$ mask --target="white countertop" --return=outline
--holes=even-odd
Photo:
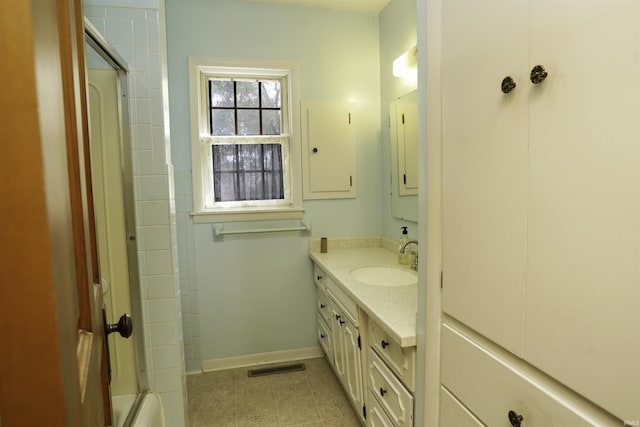
[[[355,268],[369,266],[391,266],[404,269],[410,272],[417,273],[407,267],[397,263],[397,254],[381,247],[330,248],[327,253],[311,250],[310,255],[311,259],[347,293],[369,317],[373,319],[393,338],[403,347],[416,346],[417,285],[399,286],[376,286],[364,284],[353,279],[349,273]]]

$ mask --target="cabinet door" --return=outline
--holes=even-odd
[[[356,198],[355,174],[356,164],[356,145],[355,141],[353,105],[336,103],[305,102],[302,107],[303,169],[303,199]]]
[[[527,279],[524,344],[524,355],[527,360],[621,419],[637,420],[640,416],[640,336],[638,332],[638,312],[640,305],[640,112],[640,47],[639,28],[640,4],[636,1],[597,0],[585,2],[537,1],[531,2],[531,63],[543,65],[549,74],[545,81],[530,90],[530,184]]]
[[[345,383],[346,371],[345,365],[346,361],[345,347],[345,343],[342,332],[342,325],[346,321],[342,319],[343,316],[341,311],[335,305],[332,300],[330,306],[331,308],[331,323],[333,343],[334,359],[334,369],[338,378],[343,384]]]
[[[348,396],[357,407],[362,407],[364,402],[363,398],[362,375],[359,339],[359,331],[348,319],[342,326],[340,333],[344,344],[345,368],[345,381],[344,385]]]
[[[527,110],[529,1],[509,0],[499,1],[449,0],[443,3],[443,265],[444,272],[443,310],[513,352],[521,353],[526,238],[527,176]],[[501,82],[505,76],[512,76],[517,86],[508,95],[501,92]]]
[[[418,194],[418,110],[417,101],[413,97],[405,99],[399,100],[396,105],[396,121],[398,156],[398,169],[399,191],[399,195],[414,195]]]

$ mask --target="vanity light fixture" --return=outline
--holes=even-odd
[[[393,61],[393,76],[416,80],[417,78],[417,48],[418,47],[414,46]]]

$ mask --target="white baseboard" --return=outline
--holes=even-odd
[[[223,358],[202,360],[202,371],[207,372],[235,368],[260,365],[272,363],[282,362],[312,358],[323,357],[324,353],[320,346],[272,352],[247,355]]]

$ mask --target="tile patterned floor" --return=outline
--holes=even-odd
[[[307,370],[248,378],[247,371],[255,367],[233,369],[187,376],[190,427],[279,427],[283,426],[326,427],[362,427],[330,366],[324,358],[317,358],[298,361],[305,364]],[[274,364],[259,367],[278,366]]]

